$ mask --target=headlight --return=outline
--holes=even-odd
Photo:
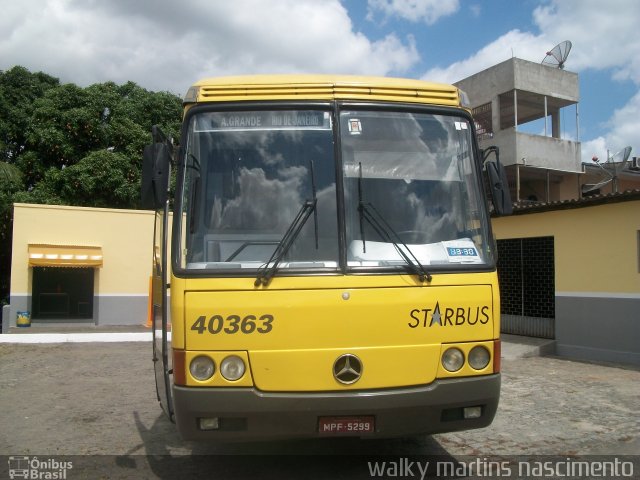
[[[445,351],[442,357],[442,364],[445,369],[450,372],[455,372],[459,370],[463,367],[464,361],[464,355],[462,351],[457,348],[450,348]]]
[[[245,365],[242,359],[237,356],[233,355],[225,358],[221,363],[220,368],[220,372],[225,379],[231,381],[235,381],[239,379],[244,375],[245,371]]]
[[[191,375],[197,380],[201,381],[205,381],[211,378],[215,372],[215,365],[212,359],[206,356],[196,356],[191,362],[189,368]]]
[[[469,353],[469,365],[476,370],[481,370],[485,368],[489,363],[490,359],[490,354],[486,347],[479,345],[474,347],[473,347]]]

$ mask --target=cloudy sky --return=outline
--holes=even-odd
[[[604,160],[607,148],[614,152],[630,144],[637,156],[640,145],[640,2],[634,0],[432,0],[179,0],[0,0],[0,71],[18,64],[82,86],[107,81],[121,83],[131,80],[150,90],[167,90],[183,96],[190,84],[202,77],[235,74],[292,72],[372,74],[453,82],[514,56],[539,63],[549,49],[565,39],[574,44],[565,68],[580,74],[580,138],[585,162],[595,154]],[[567,137],[575,138],[575,129],[567,129]]]

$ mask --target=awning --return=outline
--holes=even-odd
[[[29,244],[28,248],[29,266],[50,267],[103,267],[102,247],[92,246],[59,245],[39,244]]]

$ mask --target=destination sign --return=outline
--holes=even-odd
[[[314,129],[327,130],[331,129],[330,112],[306,111],[253,111],[251,112],[220,112],[200,114],[197,121],[198,125],[197,131],[246,130]]]

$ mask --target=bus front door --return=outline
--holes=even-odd
[[[166,137],[158,126],[152,126],[152,135],[153,143],[144,147],[141,182],[141,207],[155,210],[152,274],[150,284],[149,314],[152,325],[153,337],[153,358],[157,396],[162,408],[173,422],[173,405],[171,393],[172,361],[170,346],[171,325],[169,321],[167,296],[168,290],[168,255],[169,183],[173,149],[172,141]]]
[[[168,290],[167,275],[168,219],[168,200],[161,209],[156,210],[155,216],[153,270],[151,292],[152,325],[153,333],[153,357],[157,397],[163,410],[173,422],[173,405],[171,391],[171,384],[172,372],[170,344],[171,326],[168,317],[168,309],[167,294]]]

